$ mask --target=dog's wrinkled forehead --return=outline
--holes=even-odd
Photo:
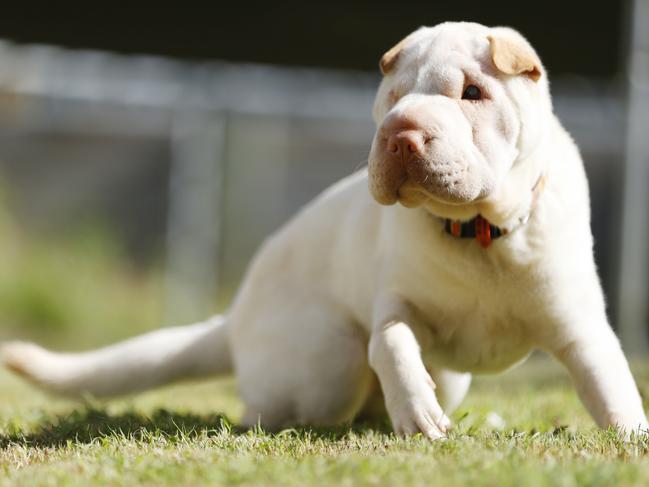
[[[476,72],[490,69],[489,54],[488,28],[477,24],[463,24],[459,30],[457,24],[443,24],[432,28],[422,28],[414,32],[384,56],[380,66],[385,74],[389,72],[402,81],[415,85],[425,84],[427,88],[437,92],[443,92],[446,87],[455,83],[462,83],[466,72]]]
[[[490,99],[503,99],[503,88],[507,85],[507,95],[517,99],[516,104],[534,105],[523,98],[532,96],[544,108],[551,108],[547,79],[538,55],[524,37],[516,31],[507,27],[487,27],[480,24],[464,22],[449,22],[432,27],[422,27],[403,39],[385,53],[380,60],[380,69],[384,76],[376,97],[373,112],[374,119],[378,124],[398,100],[408,94],[441,95],[457,100],[461,98],[463,88],[470,84],[475,85]]]

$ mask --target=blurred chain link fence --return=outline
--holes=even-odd
[[[218,294],[226,301],[236,287],[248,260],[262,239],[327,185],[365,165],[374,126],[369,114],[379,74],[220,63],[188,63],[153,57],[123,56],[91,51],[72,51],[46,46],[21,46],[0,42],[0,176],[17,196],[14,211],[28,224],[53,228],[67,226],[93,211],[107,216],[129,241],[139,259],[161,246],[166,256],[168,321],[175,322],[197,319],[212,311]],[[625,103],[618,86],[575,77],[552,82],[556,111],[579,144],[587,164],[593,195],[593,226],[597,242],[597,257],[608,296],[618,297],[618,262],[626,117]]]

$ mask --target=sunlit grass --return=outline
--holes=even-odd
[[[81,404],[47,397],[5,373],[0,373],[3,400],[0,404],[0,485],[334,485],[482,485],[505,486],[534,485],[599,485],[604,486],[649,485],[649,441],[645,438],[625,443],[612,432],[596,430],[562,371],[546,361],[535,361],[503,376],[478,380],[463,407],[453,416],[457,426],[446,441],[431,443],[420,437],[405,440],[392,436],[387,422],[343,426],[333,429],[295,429],[272,434],[259,429],[244,432],[234,426],[242,411],[233,380],[225,379],[171,386],[134,397],[102,403],[92,401]],[[495,431],[485,418],[493,410],[505,419],[505,428]],[[635,367],[643,389],[649,384],[647,366]]]

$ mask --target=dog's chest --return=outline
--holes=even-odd
[[[437,275],[425,285],[420,285],[407,291],[419,322],[429,339],[421,342],[423,357],[429,365],[447,367],[459,370],[477,372],[492,372],[502,370],[523,359],[530,351],[533,341],[530,335],[530,323],[529,305],[525,303],[527,292],[524,281],[504,275],[477,273],[464,270],[459,278],[451,272]]]
[[[451,368],[456,370],[474,372],[495,372],[503,370],[526,357],[531,349],[531,341],[526,331],[525,323],[511,313],[504,311],[497,313],[489,313],[487,308],[479,306],[470,311],[464,312],[456,310],[454,314],[440,313],[426,316],[422,321],[422,325],[431,332],[429,342],[421,348],[426,365]]]

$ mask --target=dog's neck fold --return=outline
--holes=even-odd
[[[521,226],[527,223],[537,201],[545,185],[545,176],[542,172],[538,178],[531,191],[531,200],[529,211],[521,216],[516,223],[506,227],[502,227],[495,225],[481,214],[465,222],[458,220],[448,219],[444,219],[446,232],[458,238],[470,238],[474,239],[484,248],[489,247],[493,240],[507,235]]]
[[[548,162],[543,155],[551,153],[551,151],[539,150],[547,139],[544,136],[544,140],[537,144],[536,148],[523,159],[518,159],[513,165],[506,178],[494,193],[483,200],[477,202],[475,206],[476,213],[480,215],[496,226],[511,231],[522,223],[526,222],[532,212],[540,197],[548,175],[547,166]]]

